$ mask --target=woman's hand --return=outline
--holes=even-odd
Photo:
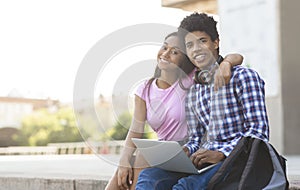
[[[188,157],[190,156],[189,149],[185,146],[183,146],[183,150]]]
[[[128,163],[126,164],[120,164],[120,167],[119,165],[117,174],[118,180],[118,185],[121,190],[126,190],[130,188],[128,187],[132,184],[133,172],[131,165]]]
[[[214,90],[217,91],[220,87],[224,86],[224,85],[229,83],[231,76],[231,63],[227,62],[229,61],[224,60],[220,65],[218,70],[215,72],[214,79]]]
[[[199,150],[195,152],[195,153],[191,155],[191,159],[196,168],[200,168],[205,164],[207,163],[212,164],[216,163],[225,159],[225,155],[222,152],[209,150],[203,149],[199,149]]]

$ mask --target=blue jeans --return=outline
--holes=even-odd
[[[222,164],[222,162],[212,168],[200,174],[192,175],[182,173],[166,171],[162,169],[156,168],[148,168],[143,170],[140,174],[136,186],[136,190],[166,190],[170,189],[177,190],[205,190],[207,187],[209,181],[212,177],[215,174]]]

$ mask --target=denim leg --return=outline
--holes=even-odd
[[[178,182],[178,178],[179,179],[187,175],[183,173],[171,172],[167,171],[157,168],[149,168],[142,170],[141,173],[140,172],[136,186],[136,190],[165,190],[172,189],[172,186]]]
[[[212,168],[198,175],[191,175],[187,177],[181,178],[176,185],[173,186],[173,190],[206,190],[207,188],[208,183],[213,176],[217,171],[219,169],[223,162],[221,162]]]

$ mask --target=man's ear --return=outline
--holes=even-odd
[[[213,42],[214,44],[214,49],[218,49],[219,47],[219,38],[218,38]]]

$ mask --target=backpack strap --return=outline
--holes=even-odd
[[[289,189],[289,183],[287,178],[286,169],[286,160],[283,156],[279,155],[279,154],[276,150],[271,144],[267,143],[265,144],[269,147],[270,157],[271,155],[274,171],[272,177],[268,185],[269,189],[274,189],[274,187],[287,190]],[[265,189],[267,189],[266,187]]]

